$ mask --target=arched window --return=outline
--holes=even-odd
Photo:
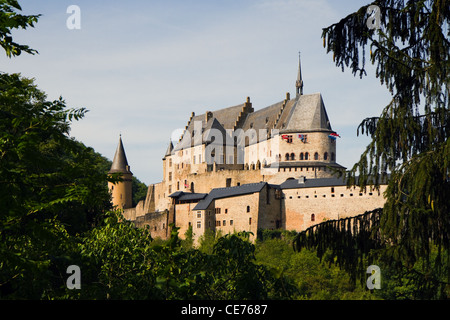
[[[305,160],[308,160],[309,158],[309,154],[307,151],[305,154]]]
[[[335,161],[335,155],[332,151],[331,156],[331,161]]]
[[[328,154],[326,151],[324,154],[324,160],[328,160]]]
[[[246,210],[248,211],[246,212],[250,212],[250,206],[247,206]]]
[[[315,152],[314,156],[314,160],[319,160],[319,156],[317,152]]]
[[[286,153],[285,156],[285,160],[288,161],[289,161],[289,153]]]
[[[293,153],[291,153],[290,158],[291,160],[295,160],[295,154]]]
[[[192,190],[190,190],[193,194],[194,192],[194,182],[191,182],[191,188],[190,189]]]
[[[303,153],[304,152],[300,153],[300,160],[304,160],[304,154]]]
[[[311,221],[315,221],[315,214],[311,214]]]

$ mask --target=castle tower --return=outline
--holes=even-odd
[[[299,53],[299,58],[298,73],[296,83],[296,92],[297,98],[299,95],[303,95],[303,83],[301,71],[301,66],[300,51]]]
[[[112,200],[113,206],[117,207],[117,209],[126,209],[132,207],[132,173],[128,164],[123,145],[122,140],[120,135],[119,139],[119,143],[117,147],[111,168],[109,172],[111,174],[116,173],[120,173],[123,180],[114,184],[108,181],[108,187],[112,195]]]

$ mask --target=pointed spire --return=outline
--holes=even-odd
[[[172,140],[170,140],[169,143],[169,145],[166,151],[165,156],[165,157],[170,156],[172,152],[174,147],[173,146]]]
[[[128,164],[123,145],[121,135],[119,137],[119,143],[116,150],[112,165],[110,170],[109,173],[113,173],[117,172],[124,173],[130,173],[130,168]]]
[[[299,95],[303,95],[303,83],[301,71],[301,64],[300,51],[299,53],[299,59],[298,72],[296,84],[296,90],[297,98]]]

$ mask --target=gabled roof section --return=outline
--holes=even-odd
[[[285,128],[285,131],[299,132],[316,131],[332,131],[331,125],[320,93],[314,93],[316,94],[299,95],[288,117]]]
[[[226,132],[224,128],[214,116],[213,118],[208,121],[204,129],[203,136],[203,141],[208,142],[208,143],[214,141],[216,142],[214,143],[219,143],[219,141],[216,141],[212,139],[213,137],[218,138],[214,136],[219,132],[223,138],[225,138]],[[220,145],[222,142],[226,142],[224,141],[220,141]]]
[[[193,116],[190,120],[180,140],[173,149],[175,151],[191,147],[205,142],[203,134],[207,129],[214,128],[226,132],[226,129],[233,129],[236,122],[245,104],[246,103],[226,108],[211,112],[209,111],[203,114]],[[199,132],[194,132],[200,130],[202,135],[198,135]],[[216,121],[209,123],[213,118]],[[200,138],[203,138],[202,142]]]
[[[120,135],[119,139],[119,143],[116,150],[111,168],[109,172],[110,173],[131,173],[129,167],[125,153],[121,137]]]
[[[269,129],[273,128],[276,122],[278,113],[279,113],[284,102],[282,101],[272,105],[259,110],[253,112],[248,115],[244,124],[242,128],[245,131],[251,128],[253,128],[258,131],[260,129]]]
[[[188,126],[183,135],[182,138],[173,149],[173,151],[177,151],[199,145],[205,143],[210,143],[221,144],[231,140],[225,138],[227,134],[225,129],[218,120],[214,116],[206,122],[201,122],[202,126],[192,124]],[[225,140],[222,141],[216,141],[217,138],[221,138]],[[196,130],[199,131],[201,130],[201,132],[196,132]],[[220,133],[220,136],[217,135]]]
[[[220,188],[212,189],[208,195],[195,206],[193,210],[206,210],[212,202],[216,199],[224,198],[254,193],[259,192],[266,186],[267,182],[261,182],[248,184],[232,187]]]

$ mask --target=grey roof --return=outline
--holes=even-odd
[[[111,168],[109,172],[110,173],[130,173],[129,167],[128,164],[123,145],[121,137],[119,137],[119,143],[116,150],[112,164]]]
[[[326,167],[330,167],[342,169],[346,168],[337,163],[320,161],[280,161],[278,164],[279,167]]]
[[[212,189],[208,195],[195,206],[193,210],[206,210],[209,206],[213,200],[217,199],[224,198],[241,195],[250,194],[257,192],[260,192],[267,183],[268,182],[261,182],[257,183],[252,183],[239,186],[232,187],[220,188]]]
[[[205,198],[208,194],[206,193],[187,193],[182,191],[178,191],[170,195],[169,196],[169,197],[177,199],[178,201],[197,200],[201,200]]]
[[[313,131],[332,131],[331,125],[320,93],[314,93],[316,94],[298,95],[295,105],[292,109],[287,120],[287,124],[285,128],[286,131],[302,132]]]
[[[346,186],[346,180],[345,176],[340,178],[336,177],[328,178],[318,178],[310,179],[303,177],[299,176],[298,178],[289,178],[279,186],[282,189],[308,188],[318,187],[337,186]],[[390,175],[385,175],[380,178],[380,184],[387,184],[390,177]],[[359,177],[356,177],[356,184],[358,184]]]
[[[280,185],[280,189],[284,189],[307,188],[317,187],[336,186],[342,186],[346,185],[345,178],[321,178],[309,179],[305,178],[303,183],[300,182],[300,176],[299,179],[294,179],[292,178],[288,179]]]
[[[277,116],[282,107],[283,101],[281,101],[272,105],[251,113],[247,116],[246,120],[242,128],[243,130],[247,130],[251,128],[251,127],[257,130],[262,129],[270,129],[274,127]]]
[[[164,158],[171,155],[172,152],[174,148],[171,140],[169,143],[169,145],[166,151]]]
[[[260,137],[260,130],[263,129],[268,130],[269,134],[271,129],[282,129],[286,127],[286,119],[292,107],[295,103],[295,100],[283,100],[272,105],[251,113],[247,117],[244,124],[243,124],[242,128],[246,133],[250,129],[255,129],[257,141],[263,141],[267,137]],[[248,145],[250,141],[246,141],[245,145]],[[283,110],[283,104],[285,105]]]
[[[233,141],[230,139],[226,139],[226,131],[224,126],[220,122],[214,115],[214,112],[212,116],[206,123],[205,119],[201,120],[194,117],[183,134],[182,139],[178,142],[173,150],[174,151],[192,147],[207,142],[207,143],[211,142],[213,136],[217,136],[215,135],[219,132],[221,137],[225,140],[220,142],[220,144],[229,142]],[[217,143],[220,141],[214,141]],[[194,122],[197,121],[197,124]]]
[[[299,95],[294,99],[281,101],[262,109],[255,111],[251,107],[247,110],[248,114],[242,113],[246,106],[246,103],[235,106],[221,109],[216,111],[210,112],[210,117],[206,117],[207,113],[192,116],[180,140],[170,152],[188,148],[208,141],[206,134],[209,129],[217,129],[226,137],[226,130],[235,129],[236,122],[241,116],[245,116],[242,122],[242,129],[246,132],[252,128],[256,131],[255,141],[261,141],[259,135],[261,129],[266,129],[269,133],[271,129],[278,129],[282,132],[303,132],[324,131],[333,132],[330,123],[323,101],[322,97],[320,93],[313,93],[315,94]],[[224,145],[227,141],[234,141],[232,139],[224,141]],[[197,133],[201,130],[201,134]]]

